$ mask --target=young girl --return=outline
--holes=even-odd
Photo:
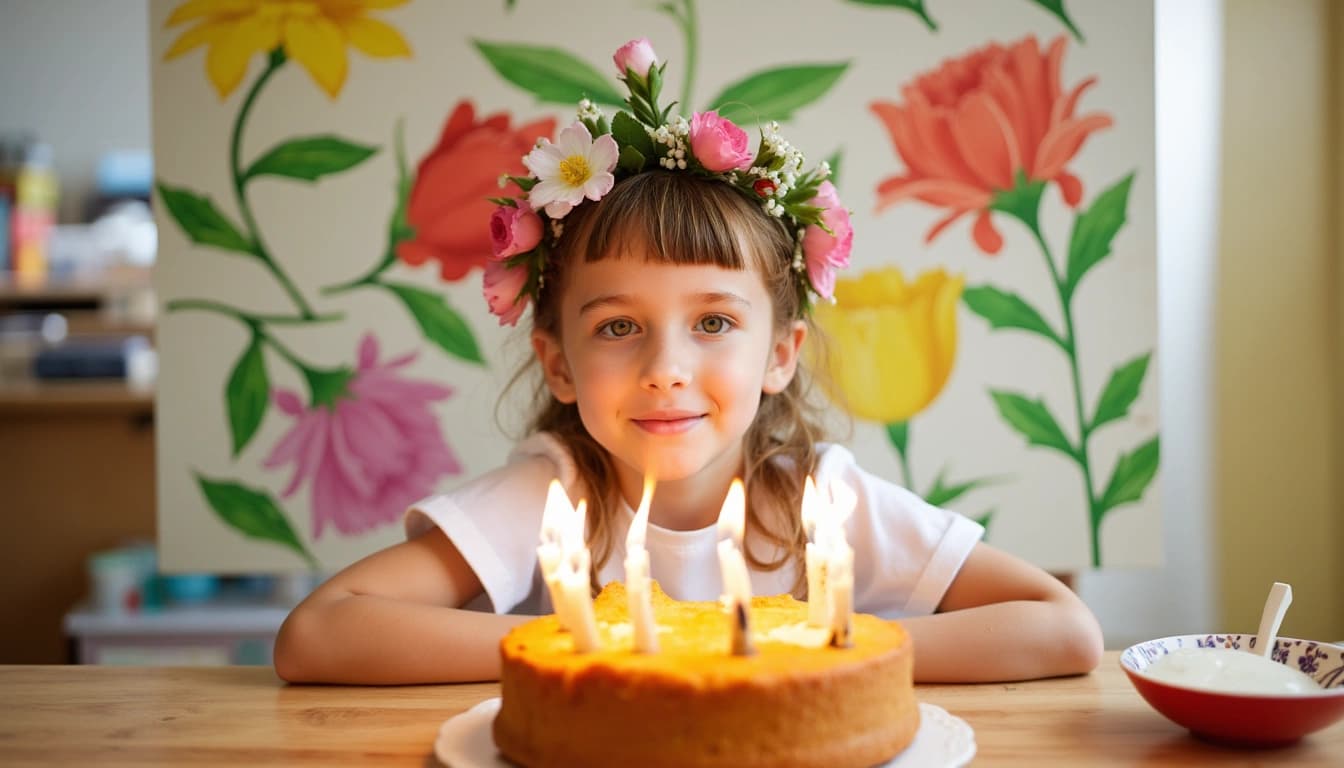
[[[289,682],[417,683],[497,679],[499,639],[513,626],[551,608],[536,552],[548,483],[558,477],[572,499],[585,498],[595,586],[623,578],[624,540],[647,473],[656,479],[646,540],[652,577],[675,599],[705,601],[720,597],[716,520],[732,479],[744,478],[748,501],[745,547],[753,594],[805,593],[805,533],[799,514],[804,477],[846,484],[859,498],[844,530],[854,552],[854,609],[901,620],[915,642],[915,680],[953,682],[1009,680],[1089,672],[1099,662],[1102,635],[1091,612],[1069,589],[1040,569],[980,542],[984,530],[963,516],[928,505],[913,494],[860,468],[846,448],[823,443],[801,368],[812,294],[829,299],[836,269],[849,261],[849,222],[822,169],[804,173],[801,155],[770,129],[753,155],[740,128],[711,112],[669,122],[657,99],[661,70],[646,40],[623,46],[615,61],[632,96],[610,125],[585,102],[577,123],[526,156],[532,177],[514,178],[527,197],[501,200],[492,222],[497,258],[486,271],[486,295],[502,322],[514,323],[528,302],[534,304],[532,344],[543,381],[531,436],[518,445],[507,464],[450,493],[423,500],[407,513],[407,541],[370,556],[337,573],[295,608],[281,629],[274,652],[277,673]]]

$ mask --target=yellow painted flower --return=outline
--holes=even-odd
[[[331,98],[338,96],[347,76],[346,43],[368,55],[383,58],[411,55],[408,44],[395,28],[369,16],[367,12],[401,6],[408,0],[189,0],[180,5],[167,20],[166,27],[195,21],[196,25],[186,30],[165,54],[165,60],[174,58],[203,45],[207,45],[206,73],[223,100],[241,83],[252,55],[282,48],[286,57],[300,63]]]
[[[906,421],[925,408],[938,396],[948,379],[954,363],[957,339],[956,309],[964,288],[964,276],[949,276],[942,268],[922,273],[913,284],[907,283],[899,269],[887,267],[835,282],[835,305],[820,301],[815,308],[815,319],[831,341],[828,386],[839,389],[831,394],[856,417],[884,424]]]

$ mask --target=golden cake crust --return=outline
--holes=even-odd
[[[752,610],[754,656],[731,656],[728,618],[717,603],[676,602],[654,585],[653,600],[659,640],[658,654],[633,653],[624,585],[613,582],[596,598],[594,606],[602,642],[598,653],[574,654],[572,638],[551,615],[515,627],[502,641],[502,706],[493,726],[495,743],[506,757],[529,768],[560,766],[734,767],[863,768],[887,761],[910,744],[920,722],[912,684],[912,646],[901,625],[864,614],[854,615],[854,646],[843,650],[824,645],[825,630],[803,629],[808,606],[786,595],[754,598]],[[806,647],[796,643],[804,638],[820,646]]]

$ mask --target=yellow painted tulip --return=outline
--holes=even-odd
[[[384,58],[410,56],[410,48],[396,28],[369,16],[367,12],[400,6],[409,0],[188,0],[176,8],[165,24],[169,27],[190,22],[197,23],[179,36],[164,56],[170,60],[206,44],[206,73],[222,99],[228,96],[244,78],[251,56],[282,48],[287,58],[298,61],[322,89],[333,99],[339,94],[347,75],[346,43],[370,56]]]
[[[906,421],[927,407],[943,389],[953,368],[957,339],[956,311],[964,286],[964,278],[936,269],[923,273],[911,285],[896,267],[887,267],[835,282],[835,305],[819,301],[814,310],[816,321],[830,340],[830,387],[838,388],[832,398],[844,404],[854,417],[886,424]]]

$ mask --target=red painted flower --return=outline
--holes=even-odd
[[[977,212],[973,233],[977,246],[987,254],[997,253],[1003,241],[990,219],[988,207],[995,192],[1013,188],[1018,171],[1033,181],[1056,181],[1067,204],[1075,207],[1082,198],[1082,182],[1065,169],[1091,133],[1112,126],[1113,118],[1104,113],[1074,114],[1082,93],[1097,81],[1090,76],[1066,92],[1061,84],[1061,65],[1065,50],[1065,37],[1056,38],[1043,54],[1034,36],[1029,36],[1006,48],[996,43],[944,63],[936,70],[920,76],[901,90],[905,103],[875,102],[869,106],[887,128],[897,151],[907,166],[907,174],[886,179],[878,185],[878,210],[911,198],[951,211],[930,230],[925,241],[932,241],[942,230],[966,213]]]
[[[539,119],[511,129],[507,113],[498,113],[478,122],[471,101],[461,101],[447,120],[437,145],[421,160],[408,202],[407,219],[416,232],[414,238],[398,245],[396,254],[406,263],[417,267],[432,259],[439,261],[443,281],[458,281],[474,267],[483,267],[492,254],[490,220],[494,205],[487,198],[494,196],[516,196],[522,193],[515,187],[502,191],[497,183],[501,172],[520,177],[528,172],[520,159],[532,149],[537,138],[554,134],[555,118]]]

